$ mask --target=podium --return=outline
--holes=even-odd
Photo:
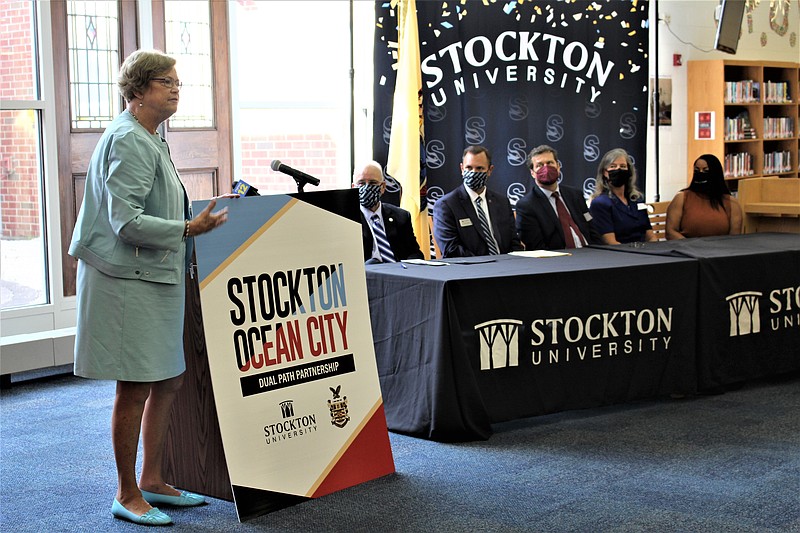
[[[229,209],[228,223],[197,239],[198,276],[188,277],[184,337],[187,368],[184,383],[174,403],[165,448],[164,467],[165,479],[179,488],[234,502],[241,521],[394,472],[372,344],[363,257],[357,189],[222,200]],[[254,312],[258,306],[231,295],[237,279],[274,279],[276,302],[282,291],[278,278],[296,273],[305,275],[302,284],[296,281],[291,291],[293,303],[302,303],[280,319],[264,312],[266,298],[262,296],[260,315]],[[333,302],[324,302],[326,281],[336,287],[336,319],[332,318]],[[292,463],[291,453],[300,453],[291,475],[271,471]],[[323,339],[323,316],[331,336]],[[277,337],[291,336],[291,349]],[[250,339],[260,331],[265,337],[254,343]],[[196,213],[204,207],[204,202],[195,202]]]

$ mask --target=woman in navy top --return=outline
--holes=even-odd
[[[623,149],[617,148],[611,150],[604,155],[599,164],[596,177],[595,188],[590,206],[593,226],[601,235],[606,244],[616,244],[634,242],[653,241],[657,240],[652,229],[643,195],[636,187],[636,173],[631,156]]]

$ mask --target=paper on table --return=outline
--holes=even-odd
[[[407,259],[402,261],[402,263],[421,265],[432,266],[447,266],[450,264],[446,262],[420,259]]]
[[[527,250],[525,251],[516,251],[510,252],[510,255],[514,255],[523,257],[546,258],[551,257],[568,256],[572,254],[565,252],[561,252],[545,250]]]
[[[466,265],[477,264],[481,264],[488,263],[496,261],[495,256],[474,256],[470,257],[459,257],[450,259],[450,264]]]

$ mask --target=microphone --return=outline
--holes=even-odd
[[[258,189],[250,185],[243,180],[239,180],[233,184],[232,192],[239,195],[240,197],[245,196],[260,196]]]
[[[272,170],[286,174],[294,178],[299,185],[309,183],[317,187],[320,183],[320,180],[301,171],[295,169],[283,164],[278,160],[273,160],[270,165]]]

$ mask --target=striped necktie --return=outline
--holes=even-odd
[[[498,247],[490,229],[487,217],[482,205],[482,197],[477,197],[475,201],[477,209],[476,209],[483,235],[488,247],[490,255],[499,255]]]
[[[385,232],[381,223],[379,215],[375,214],[371,217],[373,230],[377,245],[379,254],[383,262],[396,262],[396,260]]]

